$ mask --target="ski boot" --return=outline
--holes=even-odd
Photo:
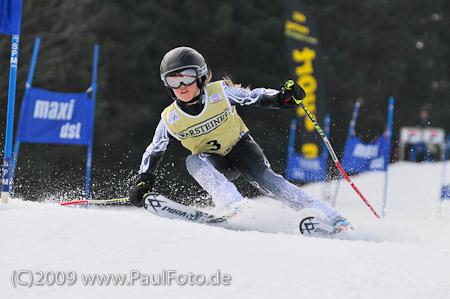
[[[337,230],[342,231],[351,229],[352,231],[353,227],[349,221],[345,218],[341,216],[337,216],[330,221],[329,224],[336,228]]]

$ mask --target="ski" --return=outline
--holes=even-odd
[[[329,224],[322,221],[315,217],[307,217],[303,219],[302,219],[299,225],[300,233],[306,236],[317,237],[325,237],[334,235],[342,231],[338,229]]]
[[[235,215],[235,212],[229,215],[221,216],[216,216],[176,202],[158,193],[151,192],[147,194],[144,200],[145,201],[144,208],[151,213],[158,216],[173,219],[180,219],[192,222],[210,224],[225,224],[227,220]],[[115,198],[117,199],[97,200],[78,200],[60,203],[63,206],[80,204],[97,205],[127,204],[128,204],[130,199],[126,198]]]
[[[196,209],[173,201],[160,194],[156,193],[149,193],[145,198],[145,202],[144,206],[146,210],[155,215],[162,217],[173,219],[178,219],[185,220],[191,222],[210,224],[225,224],[227,220],[235,215],[237,213],[232,213],[231,215],[221,216],[217,216],[202,212]]]

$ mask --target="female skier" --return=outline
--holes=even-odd
[[[210,82],[211,75],[204,58],[200,53],[190,47],[178,47],[166,53],[162,60],[160,68],[160,78],[175,101],[163,111],[152,141],[143,155],[139,173],[129,198],[134,205],[142,207],[147,193],[151,191],[155,183],[157,168],[170,141],[176,138],[186,148],[193,153],[186,158],[186,164],[189,174],[210,194],[215,207],[229,207],[244,199],[231,181],[241,175],[261,192],[265,195],[283,202],[293,209],[298,211],[304,208],[315,208],[323,211],[329,223],[340,230],[350,229],[351,224],[329,205],[307,194],[295,185],[290,183],[280,175],[273,172],[262,150],[249,133],[248,129],[236,111],[236,105],[251,105],[265,108],[288,109],[297,105],[293,99],[303,99],[306,93],[298,84],[291,82],[291,88],[287,89],[283,87],[280,91],[262,88],[250,90],[234,86],[226,80]]]

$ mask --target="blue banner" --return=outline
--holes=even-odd
[[[0,33],[3,33],[12,35],[16,35],[20,34],[20,30],[22,10],[22,0],[0,0]]]
[[[320,156],[317,158],[304,158],[300,153],[293,152],[288,155],[287,162],[286,179],[295,181],[312,182],[318,182],[325,181],[326,175],[327,157]]]
[[[390,144],[387,136],[382,135],[375,142],[365,143],[355,136],[348,137],[342,162],[342,166],[345,171],[351,173],[358,173],[368,171],[386,171],[389,162],[390,152]]]
[[[68,144],[77,144],[88,145],[92,143],[92,138],[95,101],[90,99],[87,92],[83,93],[62,93],[52,92],[37,88],[30,88],[24,97],[22,105],[17,138],[20,142],[41,143]]]

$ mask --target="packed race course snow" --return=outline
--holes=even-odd
[[[36,203],[12,198],[8,204],[0,204],[0,231],[2,252],[0,256],[0,298],[305,298],[309,299],[320,298],[450,298],[450,201],[443,204],[441,217],[435,216],[440,194],[442,163],[424,164],[402,162],[390,165],[386,219],[378,220],[349,185],[342,180],[335,207],[354,224],[355,229],[334,239],[310,238],[300,235],[298,230],[299,214],[278,202],[264,197],[251,199],[241,215],[230,221],[234,229],[229,229],[156,217],[142,208],[128,207],[99,208],[63,207],[55,203]],[[383,193],[384,172],[364,174],[352,177],[356,185],[380,214]],[[122,283],[103,283],[86,281],[96,274],[121,275],[127,279]],[[305,190],[321,199],[323,188],[321,183],[304,186]]]

